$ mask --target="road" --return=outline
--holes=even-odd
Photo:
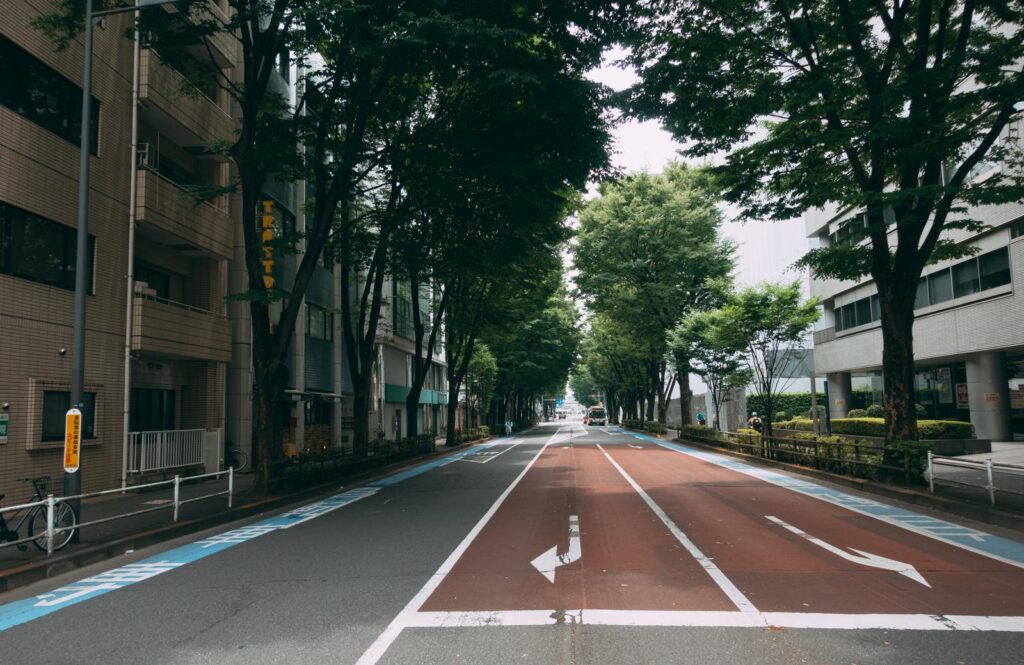
[[[1015,540],[713,454],[610,428],[591,428],[560,422],[428,463],[360,487],[344,488],[309,505],[184,539],[0,596],[0,663],[116,663],[347,663],[374,664],[527,663],[618,665],[636,663],[779,663],[1008,664],[1024,662],[1024,545]]]

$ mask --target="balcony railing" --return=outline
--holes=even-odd
[[[199,200],[185,191],[176,184],[150,169],[139,169],[138,174],[137,218],[140,222],[152,225],[171,234],[197,249],[205,250],[219,258],[230,259],[232,255],[233,226],[231,218],[226,209],[209,202]]]
[[[206,360],[217,362],[229,362],[231,355],[230,323],[226,317],[206,310],[158,297],[137,292],[134,297],[132,349],[165,357]]]
[[[234,140],[237,126],[235,121],[209,97],[197,91],[191,94],[186,89],[184,76],[163,62],[155,52],[147,49],[140,53],[140,99],[162,122],[187,130],[172,132],[184,147],[207,147],[219,142],[228,142]]]

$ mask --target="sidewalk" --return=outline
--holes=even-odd
[[[234,474],[233,508],[228,510],[226,494],[179,505],[179,522],[173,522],[173,485],[147,490],[135,490],[82,501],[80,523],[147,509],[160,509],[83,528],[79,532],[79,541],[50,556],[30,543],[24,553],[14,546],[0,547],[0,593],[82,566],[118,556],[130,549],[137,549],[184,535],[242,519],[332,492],[344,483],[364,482],[484,443],[487,438],[446,448],[443,438],[437,438],[434,451],[375,466],[361,466],[349,469],[339,468],[337,474],[318,484],[298,488],[267,497],[254,497],[251,492],[255,477],[252,473]],[[179,495],[182,501],[227,490],[227,478],[189,482],[182,481]],[[23,501],[8,495],[3,505],[17,505]],[[10,529],[17,523],[17,518],[7,514]],[[20,527],[20,537],[27,537],[27,523]]]

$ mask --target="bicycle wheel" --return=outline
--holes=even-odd
[[[54,529],[68,529],[55,534],[53,545],[53,551],[58,551],[68,544],[76,531],[77,517],[72,506],[65,502],[55,503],[54,510]],[[47,527],[47,511],[45,507],[39,507],[32,515],[28,523],[28,536],[32,537],[38,534],[33,540],[34,545],[42,551],[47,551],[48,540]]]
[[[236,448],[230,451],[229,466],[232,466],[236,472],[243,472],[248,468],[249,460],[245,452],[240,449]]]

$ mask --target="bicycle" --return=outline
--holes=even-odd
[[[49,539],[47,528],[47,506],[37,505],[26,511],[11,528],[2,513],[0,513],[0,542],[14,542],[20,539],[19,532],[23,524],[27,521],[27,534],[37,548],[43,551],[48,551]],[[53,526],[54,530],[63,529],[55,534],[51,551],[57,551],[68,545],[77,529],[77,516],[72,505],[66,502],[56,502],[53,511]],[[33,503],[46,500],[46,482],[51,477],[43,476],[35,478],[18,478],[17,482],[32,482],[35,491],[27,503]],[[19,543],[15,546],[21,551],[27,551],[26,543]],[[6,495],[0,494],[0,501]]]

